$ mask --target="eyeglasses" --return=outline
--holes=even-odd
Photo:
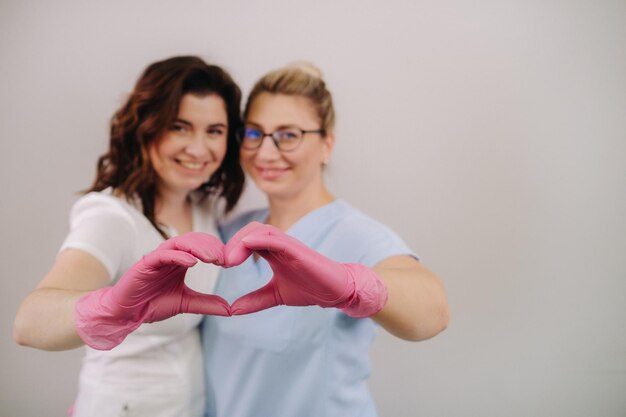
[[[310,133],[316,133],[322,135],[326,134],[324,129],[310,130],[305,130],[294,127],[280,129],[270,133],[266,133],[257,128],[248,127],[244,127],[237,130],[236,135],[237,139],[243,148],[247,150],[255,150],[260,148],[265,137],[269,136],[279,151],[286,152],[295,150],[300,144],[305,134]]]

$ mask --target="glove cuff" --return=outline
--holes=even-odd
[[[120,344],[128,335],[142,324],[142,320],[134,314],[124,314],[124,317],[120,317],[121,310],[112,299],[112,287],[107,287],[89,293],[80,298],[76,303],[74,311],[75,327],[78,334],[85,344],[97,350],[109,350]]]
[[[378,274],[372,269],[361,264],[351,263],[346,263],[342,264],[347,270],[354,283],[354,292],[352,296],[343,306],[340,306],[341,310],[348,315],[355,318],[362,318],[369,317],[379,312],[387,302],[388,296],[387,288]]]

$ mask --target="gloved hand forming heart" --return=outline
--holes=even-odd
[[[357,318],[369,317],[382,309],[387,301],[387,289],[376,272],[361,264],[336,262],[324,256],[273,226],[252,222],[237,232],[225,246],[215,237],[204,233],[193,232],[167,240],[156,249],[145,256],[126,272],[115,285],[90,292],[77,301],[74,315],[77,332],[85,343],[95,349],[108,350],[116,346],[141,324],[164,320],[181,313],[190,313],[225,316],[249,314],[280,305],[333,307],[342,309],[347,315]],[[199,293],[186,286],[184,280],[187,270],[199,260],[228,268],[241,264],[254,252],[268,261],[274,273],[270,281],[263,287],[239,298],[231,306],[220,296]]]
[[[223,264],[223,244],[215,237],[204,233],[192,232],[165,241],[156,249],[145,256],[126,272],[114,286],[102,288],[87,294],[77,301],[74,312],[75,323],[78,334],[85,343],[93,348],[101,350],[109,350],[121,343],[127,335],[144,323],[160,321],[181,313],[192,313],[210,315],[230,316],[230,305],[219,296],[199,293],[186,286],[184,280],[187,269],[196,264],[198,260],[219,265]]]
[[[339,263],[324,256],[273,226],[252,222],[243,228],[232,237],[225,247],[224,268],[240,264],[254,252],[266,259],[273,271],[273,277],[264,287],[238,298],[231,306],[232,316],[252,313],[279,305],[300,306],[317,305],[323,307],[333,307],[342,309],[347,315],[358,318],[369,317],[382,309],[387,300],[387,289],[377,273],[364,265],[353,263]]]

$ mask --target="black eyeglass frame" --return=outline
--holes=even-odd
[[[242,148],[248,150],[256,150],[261,147],[265,137],[269,136],[277,149],[281,152],[291,152],[298,148],[302,142],[306,133],[315,133],[320,134],[323,138],[326,134],[326,130],[322,128],[318,129],[306,130],[296,127],[289,127],[289,129],[279,129],[273,132],[269,133],[264,132],[260,129],[252,128],[260,133],[261,136],[258,140],[258,144],[254,147],[248,147],[244,146],[244,134],[246,130],[251,128],[247,127],[242,127],[236,130],[236,138]],[[298,143],[293,148],[285,150],[281,149],[280,144],[281,141],[274,136],[278,133],[287,130],[292,130],[300,132],[300,137]]]

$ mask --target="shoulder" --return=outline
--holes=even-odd
[[[224,221],[219,222],[218,229],[220,236],[224,242],[227,242],[236,232],[249,223],[254,221],[263,222],[266,220],[268,212],[267,208],[263,208],[247,211],[237,215]]]
[[[83,220],[87,218],[97,218],[102,221],[117,219],[122,222],[133,223],[133,218],[131,212],[132,206],[128,203],[106,191],[100,192],[91,192],[79,198],[74,204],[71,210],[70,215],[72,223]]]
[[[372,266],[389,257],[399,255],[407,255],[417,257],[398,234],[386,225],[376,220],[342,200],[338,200],[332,214],[329,219],[329,229],[324,231],[324,245],[329,253],[335,254],[346,262],[357,262]]]
[[[139,215],[133,206],[107,192],[93,192],[80,197],[72,208],[70,215],[70,230],[60,249],[70,248],[79,249],[92,255],[104,265],[112,278],[116,277],[119,270],[129,264],[134,253],[134,249],[138,243]]]
[[[336,220],[333,228],[336,233],[346,236],[353,240],[357,238],[367,238],[373,236],[378,236],[397,237],[397,234],[387,226],[344,201],[339,199],[336,203],[337,207],[335,211]]]
[[[97,242],[106,241],[115,242],[118,246],[125,248],[136,243],[142,220],[146,218],[128,202],[121,198],[115,196],[106,191],[100,192],[91,192],[79,198],[73,206],[70,213],[70,233],[67,241],[80,241]]]

